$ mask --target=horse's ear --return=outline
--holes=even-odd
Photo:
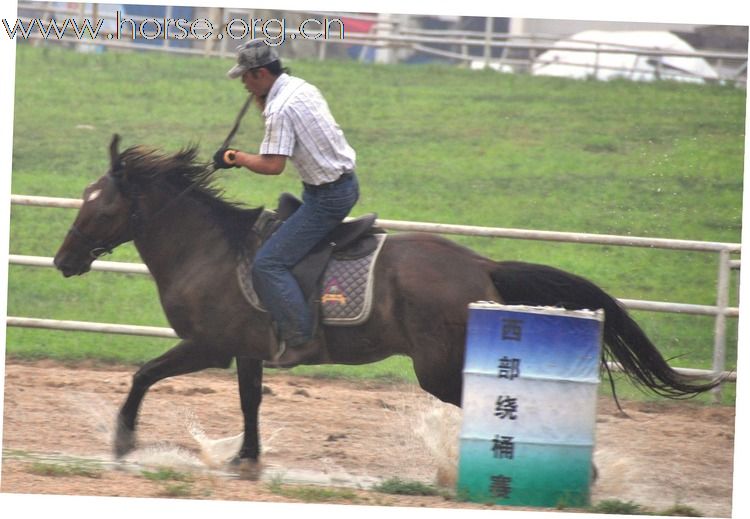
[[[120,157],[119,150],[119,144],[120,138],[119,134],[114,133],[110,145],[110,174],[115,177],[122,177],[124,168],[124,163]]]
[[[117,163],[119,156],[119,152],[118,150],[120,137],[118,133],[113,134],[109,149],[110,155],[111,165],[113,166]]]

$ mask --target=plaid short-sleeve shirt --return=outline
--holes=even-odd
[[[288,156],[299,173],[302,181],[309,184],[317,185],[337,180],[344,171],[354,171],[357,154],[348,143],[341,129],[331,114],[327,103],[317,88],[303,80],[284,73],[277,78],[268,94],[263,114],[265,118],[265,135],[259,150],[259,154],[272,154]]]

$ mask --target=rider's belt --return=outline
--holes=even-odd
[[[312,191],[316,191],[326,189],[330,187],[335,186],[339,184],[352,177],[354,173],[353,171],[345,171],[339,178],[333,181],[326,183],[318,185],[309,184],[303,182],[305,189]]]

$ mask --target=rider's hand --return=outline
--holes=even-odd
[[[216,169],[225,169],[233,167],[239,167],[236,163],[236,156],[237,150],[230,149],[223,147],[216,151],[213,157],[213,164]]]

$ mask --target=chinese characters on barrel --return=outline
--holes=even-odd
[[[514,445],[512,436],[504,436],[496,435],[493,441],[492,450],[495,458],[502,459],[514,459]]]
[[[495,416],[501,420],[507,419],[515,421],[518,417],[518,399],[510,395],[499,395],[495,403]],[[514,437],[497,434],[493,440],[491,450],[495,459],[502,459],[513,460],[515,453]],[[489,492],[492,497],[499,499],[506,499],[510,497],[512,489],[512,478],[501,474],[491,476]],[[498,368],[498,378],[512,381],[520,376],[521,358],[510,358],[504,355],[499,359]],[[502,320],[501,337],[502,341],[521,341],[523,334],[523,320],[507,318]]]
[[[516,358],[508,358],[507,356],[503,356],[499,361],[498,370],[498,378],[505,378],[511,380],[517,378],[520,374],[520,359]]]
[[[496,476],[491,476],[490,493],[493,497],[501,499],[505,499],[509,497],[512,489],[511,484],[512,478],[501,475],[494,475]]]
[[[516,420],[517,416],[518,406],[517,399],[509,396],[501,395],[496,399],[495,412],[495,416],[502,420],[507,418],[511,420]]]
[[[502,320],[502,340],[520,341],[522,337],[522,328],[523,320],[507,318]]]

